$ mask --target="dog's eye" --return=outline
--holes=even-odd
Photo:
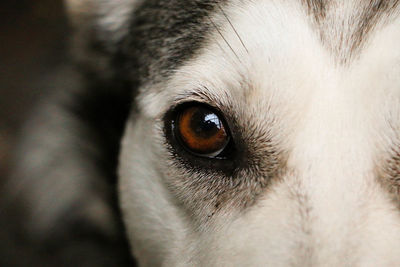
[[[180,142],[185,149],[197,155],[207,157],[215,157],[221,154],[231,139],[227,128],[218,113],[211,108],[203,105],[193,105],[182,109],[176,114],[176,116],[174,128],[175,136]]]

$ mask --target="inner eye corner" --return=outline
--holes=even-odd
[[[172,136],[175,140],[174,144],[181,146],[187,151],[196,156],[205,158],[220,159],[227,158],[224,151],[232,147],[232,137],[224,116],[222,114],[219,109],[205,103],[193,101],[190,102],[182,103],[174,107],[169,122],[171,130]]]

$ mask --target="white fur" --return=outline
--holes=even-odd
[[[121,204],[134,253],[144,267],[159,264],[165,266],[396,266],[400,261],[400,213],[376,180],[374,170],[389,151],[395,136],[389,123],[398,130],[400,122],[400,19],[372,32],[370,40],[362,49],[359,57],[346,65],[338,64],[329,47],[336,47],[335,30],[325,36],[332,39],[331,45],[322,44],[317,31],[306,16],[304,9],[294,1],[262,1],[236,2],[225,9],[248,51],[244,48],[230,26],[221,14],[211,17],[216,22],[223,22],[222,33],[237,54],[238,59],[217,32],[213,35],[211,44],[201,51],[200,55],[179,69],[169,81],[146,89],[140,97],[140,107],[143,116],[128,125],[122,145],[120,172]],[[228,95],[237,106],[255,117],[260,125],[267,123],[266,117],[273,116],[277,122],[271,130],[276,142],[289,152],[288,167],[291,171],[276,184],[247,212],[239,213],[233,210],[218,215],[207,228],[197,232],[175,204],[174,196],[165,186],[164,179],[169,179],[174,170],[167,170],[165,165],[167,153],[163,146],[161,117],[176,99],[204,86],[214,94],[223,98]],[[306,212],[293,196],[308,196],[304,201],[310,208]],[[252,85],[251,89],[242,88],[239,79],[246,76]]]

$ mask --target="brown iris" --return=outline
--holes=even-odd
[[[221,119],[212,109],[200,105],[186,108],[179,113],[177,117],[176,133],[180,138],[185,147],[192,152],[205,156],[217,156],[227,145],[230,139]]]

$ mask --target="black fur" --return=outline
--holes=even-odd
[[[216,11],[217,5],[222,5],[227,0],[173,0],[169,1],[151,0],[146,0],[136,11],[133,15],[129,35],[122,42],[120,52],[129,60],[137,63],[138,71],[141,83],[152,82],[159,81],[168,77],[173,70],[195,55],[200,48],[206,45],[205,41],[207,34],[213,26],[210,22],[211,13]]]

